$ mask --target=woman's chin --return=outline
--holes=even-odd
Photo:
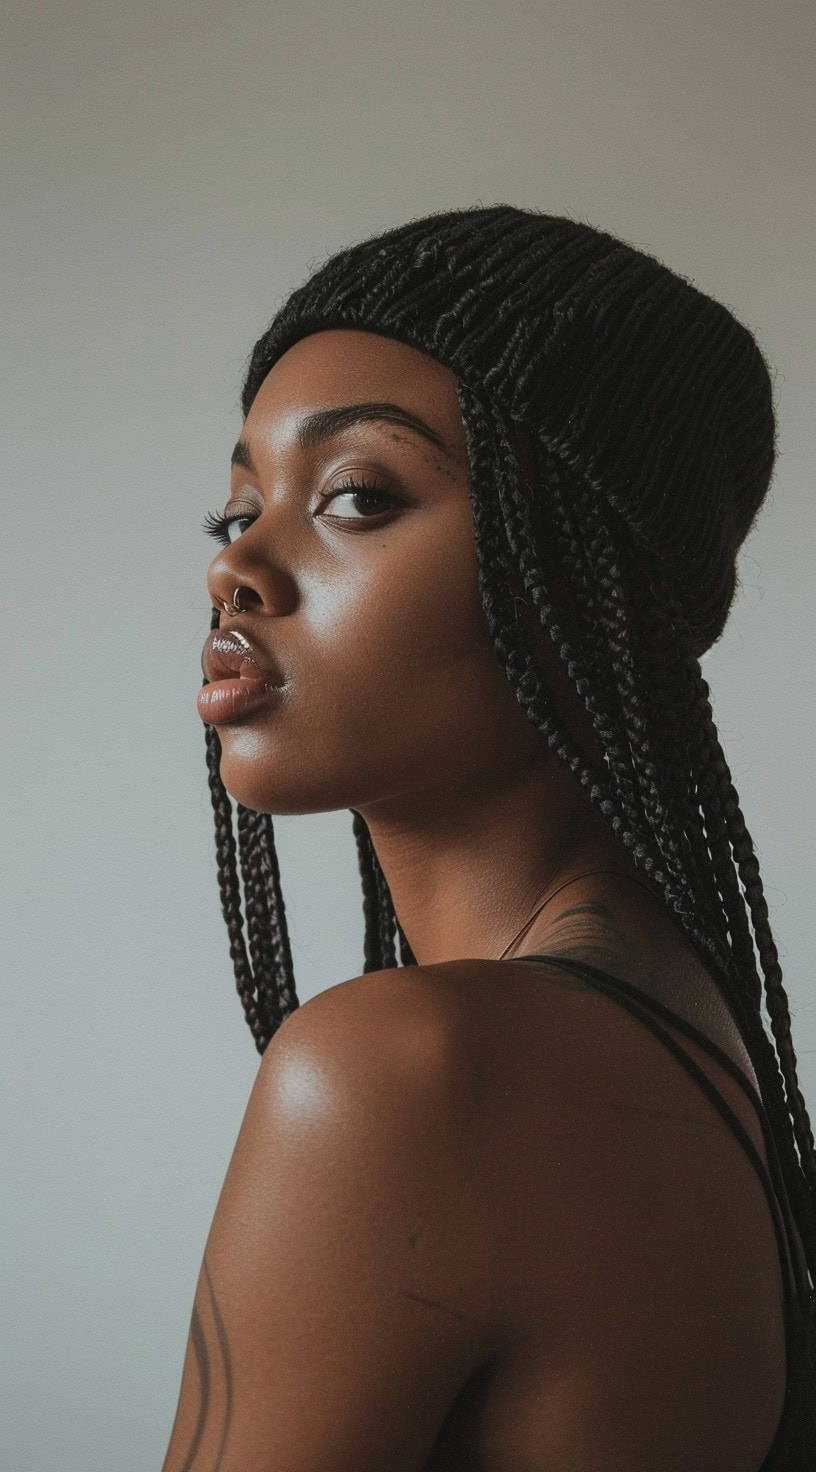
[[[338,788],[335,773],[322,784],[311,772],[305,781],[302,770],[287,773],[274,770],[268,760],[264,765],[263,771],[259,771],[256,762],[254,772],[251,764],[226,754],[222,751],[219,772],[222,784],[232,800],[248,810],[273,816],[293,816],[334,811],[350,807],[355,800],[359,801],[359,789],[346,793]]]

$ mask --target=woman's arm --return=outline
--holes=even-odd
[[[497,1331],[478,1314],[478,1302],[459,1302],[452,1265],[461,1260],[463,1236],[478,1241],[478,1186],[467,1187],[468,1138],[479,1134],[443,1024],[415,989],[409,1004],[385,1008],[382,977],[375,973],[321,993],[288,1017],[263,1056],[208,1237],[194,1302],[179,1401],[163,1472],[384,1472],[419,1472],[427,1460],[450,1407],[463,1385],[496,1351]]]

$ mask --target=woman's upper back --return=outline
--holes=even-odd
[[[428,1468],[530,1469],[704,1469],[791,1468],[810,1464],[780,1460],[796,1393],[785,1348],[799,1356],[795,1326],[785,1315],[786,1283],[804,1272],[802,1246],[790,1221],[792,1263],[762,1179],[737,1135],[743,1133],[765,1173],[772,1171],[761,1117],[748,1096],[754,1075],[744,1045],[711,978],[679,988],[670,975],[650,987],[678,1002],[675,1025],[662,1015],[661,1025],[732,1113],[734,1128],[676,1054],[611,995],[557,957],[539,961],[468,961],[430,977],[467,1050],[484,1119],[484,1231],[492,1245],[492,1281],[486,1285],[485,1310],[502,1314],[508,1331],[504,1356],[466,1388],[453,1409]],[[696,1042],[683,1028],[684,1016],[704,1039]]]

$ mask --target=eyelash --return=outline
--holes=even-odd
[[[361,495],[374,495],[391,502],[393,507],[401,504],[396,496],[373,484],[350,477],[330,493],[323,497],[322,506],[328,505],[338,494],[351,492]],[[227,515],[214,512],[209,512],[202,523],[202,529],[225,546],[231,545],[228,530],[233,521],[253,521],[257,518],[246,515]],[[369,517],[360,519],[373,520],[384,512],[380,511]]]

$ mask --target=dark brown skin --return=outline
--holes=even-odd
[[[716,1041],[752,1079],[750,1060],[713,982],[657,897],[631,879],[636,870],[520,709],[491,648],[479,601],[464,440],[452,373],[419,351],[373,334],[336,330],[299,341],[267,375],[242,431],[256,470],[234,469],[231,505],[256,518],[210,565],[209,593],[224,600],[242,583],[247,613],[221,622],[248,630],[269,650],[289,684],[273,710],[220,725],[222,781],[236,801],[275,814],[353,808],[364,814],[418,966],[363,975],[322,991],[289,1017],[264,1053],[207,1241],[165,1472],[689,1472],[756,1472],[780,1416],[785,1374],[780,1269],[768,1206],[748,1161],[700,1089],[640,1024],[602,995],[552,965],[517,965],[496,957],[545,950],[594,962],[671,1005]],[[296,444],[296,419],[313,408],[390,400],[431,424],[448,451],[392,424],[360,424],[309,450]],[[586,718],[543,634],[537,648],[565,722],[591,759],[602,761]],[[319,517],[320,497],[351,473],[405,500],[406,506],[369,520],[372,504],[345,494]],[[680,1038],[727,1099],[765,1160],[760,1124],[737,1085],[703,1050]],[[548,893],[551,901],[515,946],[511,940]]]

